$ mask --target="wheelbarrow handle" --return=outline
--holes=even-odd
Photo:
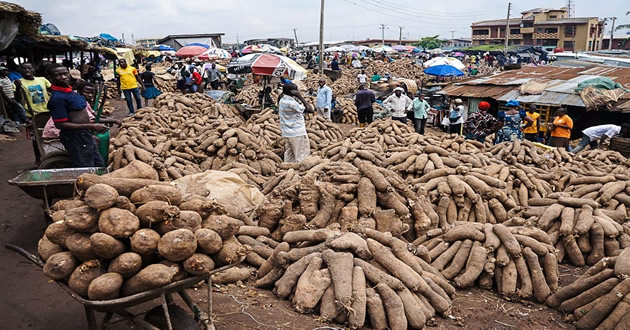
[[[12,250],[20,254],[26,258],[33,263],[41,268],[43,268],[44,264],[44,262],[37,256],[31,253],[20,247],[13,244],[7,244],[6,243],[5,248]]]

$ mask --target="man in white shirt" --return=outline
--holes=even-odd
[[[582,131],[583,135],[582,139],[576,147],[569,152],[576,154],[581,151],[588,145],[590,145],[591,149],[596,149],[600,145],[604,143],[606,139],[611,139],[619,134],[623,137],[630,137],[630,124],[625,123],[620,126],[612,124],[604,125],[593,126]]]
[[[332,93],[332,89],[326,85],[326,81],[323,77],[319,81],[319,87],[317,91],[316,102],[315,106],[317,111],[318,115],[323,117],[326,121],[331,121],[331,111]]]
[[[467,121],[468,112],[463,104],[462,100],[458,98],[454,100],[455,105],[451,103],[449,115],[450,124],[449,127],[449,134],[451,133],[462,134],[462,129],[463,123]],[[458,115],[452,115],[455,111]]]
[[[365,74],[365,70],[362,70],[360,74],[357,75],[357,79],[358,79],[360,85],[362,84],[366,84],[367,82],[367,75]]]
[[[392,119],[407,124],[407,112],[411,110],[412,106],[412,101],[410,98],[403,94],[404,90],[400,87],[394,88],[394,94],[390,95],[383,103],[386,109],[390,110],[392,113]]]
[[[285,141],[285,149],[284,162],[291,163],[299,163],[310,155],[310,144],[306,130],[303,112],[314,113],[313,109],[304,99],[298,90],[297,85],[289,83],[284,85],[283,89],[283,93],[278,106],[278,112],[280,119],[280,125],[282,136]],[[299,103],[295,100],[297,99],[301,102]]]

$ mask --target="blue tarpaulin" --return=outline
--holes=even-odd
[[[165,51],[175,51],[175,49],[171,47],[164,45],[157,45],[151,48],[152,50]]]
[[[118,41],[118,39],[109,34],[103,33],[102,32],[99,36],[104,39],[111,41]]]
[[[184,45],[187,46],[199,46],[203,47],[207,49],[211,47],[210,46],[206,44],[200,43],[192,43]]]
[[[453,66],[449,65],[438,65],[427,68],[423,72],[429,75],[440,76],[464,76],[464,73]]]

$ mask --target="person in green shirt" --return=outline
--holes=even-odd
[[[416,97],[413,101],[412,106],[414,113],[414,122],[415,132],[420,134],[424,134],[425,130],[426,122],[428,117],[428,113],[430,106],[428,102],[424,98],[424,94],[419,92]]]
[[[378,73],[374,73],[371,78],[372,83],[373,82],[377,82],[381,80],[382,78]]]
[[[14,81],[16,93],[16,97],[24,106],[27,110],[27,117],[32,117],[32,115],[42,112],[48,112],[47,105],[49,98],[48,88],[52,87],[51,84],[45,77],[35,77],[33,67],[31,63],[22,63],[20,66],[20,71],[23,77],[23,78]]]

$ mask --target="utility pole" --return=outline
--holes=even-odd
[[[611,51],[614,38],[615,22],[617,18],[616,17],[612,17],[612,22],[611,33],[609,45],[608,49]]]
[[[323,48],[324,26],[324,0],[321,0],[320,19],[320,24],[319,45],[319,73],[322,74],[323,72]]]
[[[123,32],[122,34],[122,41],[124,45],[125,43],[125,37]]]
[[[458,31],[452,30],[448,31],[451,32],[452,36],[451,40],[454,40],[454,33]]]
[[[240,49],[240,45],[238,33],[236,35],[237,48]]]
[[[380,29],[382,30],[382,47],[384,47],[384,30],[387,28],[385,24],[379,24],[381,25]]]
[[[399,44],[402,44],[402,30],[405,28],[401,26],[399,26]]]
[[[508,44],[510,28],[509,27],[510,15],[511,7],[511,3],[508,3],[508,7],[505,32],[505,37],[504,54],[507,55]]]
[[[299,45],[297,34],[296,30],[298,29],[294,28],[293,29],[295,40],[295,47],[298,47]]]
[[[572,0],[568,0],[567,3],[568,18],[570,18],[575,17],[575,2]]]

